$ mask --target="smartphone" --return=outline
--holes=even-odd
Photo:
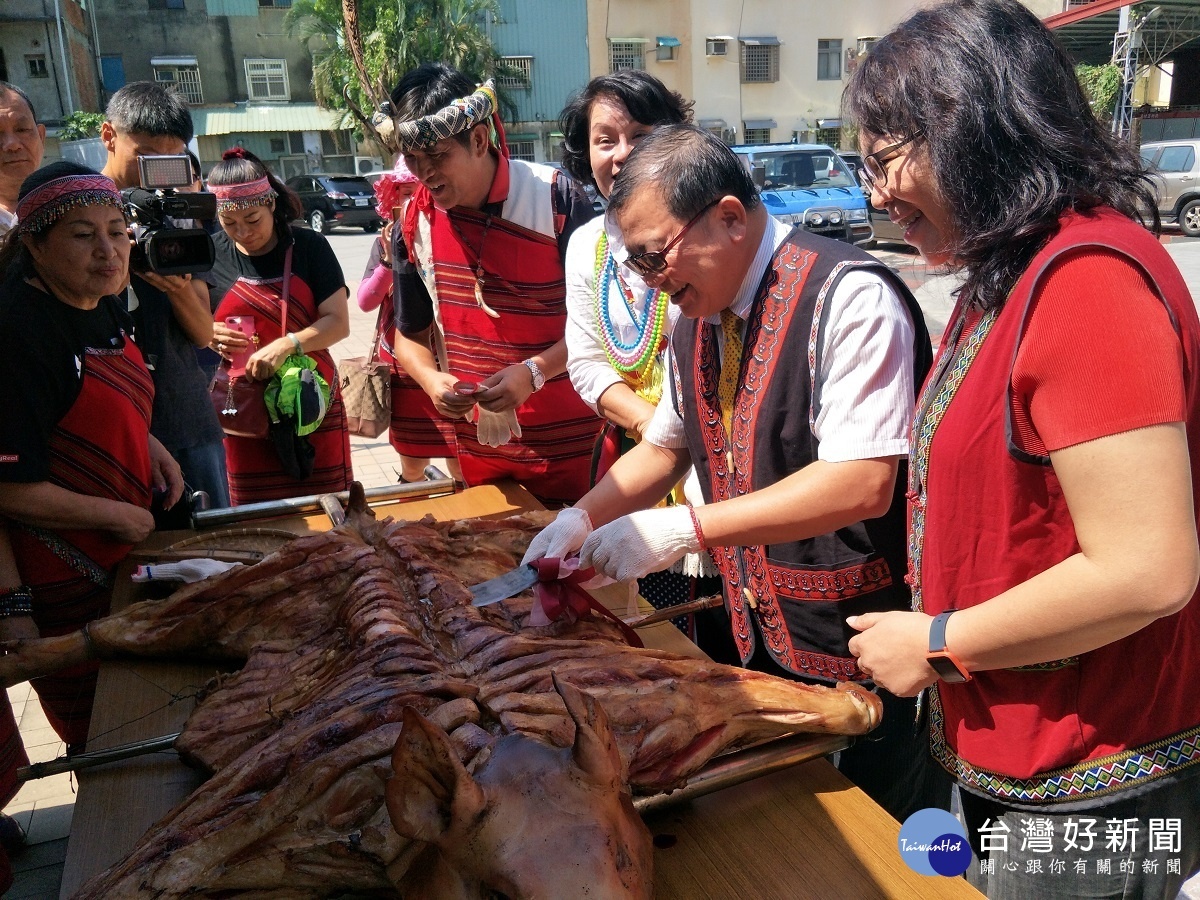
[[[230,316],[225,318],[224,323],[227,327],[239,331],[246,336],[248,342],[246,347],[241,351],[232,355],[231,360],[231,369],[230,374],[234,376],[244,375],[247,361],[256,349],[252,339],[255,332],[255,320],[253,316],[245,315],[243,316]]]

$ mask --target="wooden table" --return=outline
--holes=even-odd
[[[884,897],[944,898],[981,896],[960,879],[935,879],[917,875],[903,864],[896,849],[898,824],[822,758],[649,815],[646,821],[662,846],[655,854],[656,898],[712,898],[861,898]],[[79,772],[79,789],[59,897],[69,898],[88,878],[122,858],[152,824],[200,785],[202,778],[169,751]],[[88,747],[89,751],[177,732],[193,708],[195,691],[220,670],[212,664],[124,661],[102,665]],[[514,484],[475,488],[453,495],[376,508],[376,515],[413,519],[429,514],[438,519],[502,516],[538,506],[532,496]],[[701,652],[669,623],[640,631],[646,645],[699,657]],[[269,521],[265,524],[302,534],[329,528],[323,515]],[[123,570],[114,597],[114,609],[141,598],[144,588],[132,584]],[[620,612],[626,602],[619,586],[612,586],[600,598]],[[183,533],[155,535],[144,547],[157,548],[177,541]]]

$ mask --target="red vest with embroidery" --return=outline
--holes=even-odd
[[[1016,352],[1028,322],[1035,288],[1054,261],[1066,251],[1088,245],[1116,250],[1144,272],[1159,294],[1181,339],[1185,363],[1187,423],[1196,505],[1200,511],[1200,325],[1187,287],[1165,250],[1149,232],[1111,210],[1088,216],[1068,214],[1059,232],[1032,261],[1002,309],[966,326],[960,314],[943,341],[938,364],[922,392],[914,428],[910,490],[910,553],[914,603],[928,614],[980,604],[1080,551],[1070,515],[1049,458],[1033,456],[1014,446],[1011,378]],[[970,789],[1008,802],[1032,804],[1080,799],[1146,782],[1200,761],[1200,707],[1194,695],[1200,680],[1200,604],[1195,599],[1180,613],[1159,620],[1128,637],[1077,657],[1027,667],[979,672],[967,685],[938,684],[931,694],[932,747],[935,757]],[[1087,315],[1087,298],[1080,298],[1080,315]]]
[[[447,212],[436,207],[425,189],[420,187],[409,206],[405,237],[411,247],[418,214],[429,218],[439,318],[451,373],[463,381],[480,382],[506,366],[515,365],[563,340],[566,322],[565,277],[556,239],[502,218],[462,207]],[[591,455],[602,421],[582,402],[565,372],[549,379],[516,410],[523,435],[498,448],[483,445],[476,438],[476,424],[455,419],[458,459],[468,485],[483,483],[511,474],[540,496],[573,500],[585,493]]]
[[[905,286],[873,258],[850,246],[831,241],[815,241],[794,230],[777,251],[761,285],[746,325],[742,363],[733,412],[731,448],[726,439],[718,391],[721,365],[716,327],[697,320],[680,319],[672,336],[676,398],[683,398],[683,416],[690,454],[708,504],[770,486],[818,459],[818,443],[813,433],[810,413],[824,303],[848,268],[869,268],[889,280],[910,311],[915,331],[915,383],[919,384],[930,366],[930,342],[921,312]],[[902,463],[893,504],[885,516],[805,540],[769,546],[712,548],[711,554],[722,575],[735,640],[743,662],[750,661],[759,639],[776,663],[795,674],[823,681],[868,681],[846,648],[853,631],[845,624],[846,617],[867,612],[910,608],[910,595],[899,574],[905,570],[903,493],[906,473]]]

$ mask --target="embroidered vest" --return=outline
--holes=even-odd
[[[672,336],[677,397],[681,397],[688,445],[707,504],[768,487],[818,459],[818,442],[812,432],[812,401],[825,302],[844,273],[852,267],[875,270],[894,287],[909,309],[915,332],[915,381],[919,385],[929,368],[931,351],[923,316],[907,288],[876,260],[851,246],[812,238],[795,229],[778,249],[759,290],[746,326],[741,372],[733,410],[731,447],[727,446],[718,393],[720,366],[716,328],[698,320],[681,319]],[[759,640],[778,665],[806,678],[824,681],[867,681],[846,646],[854,632],[845,623],[846,617],[866,612],[909,608],[910,596],[900,574],[905,571],[903,494],[906,474],[902,463],[892,507],[885,516],[801,541],[768,546],[714,548],[710,551],[723,579],[734,638],[743,662],[749,662]],[[731,453],[735,472],[728,468]]]
[[[1090,216],[1067,215],[1057,236],[1035,257],[999,313],[987,313],[965,335],[961,315],[944,340],[938,366],[922,392],[914,428],[910,506],[910,548],[915,606],[930,614],[980,604],[1079,552],[1071,517],[1049,459],[1022,452],[1012,443],[1011,379],[1015,356],[1029,319],[1034,290],[1049,267],[1062,253],[1083,246],[1109,247],[1143,270],[1167,308],[1182,344],[1185,366],[1188,440],[1191,450],[1195,504],[1200,510],[1200,325],[1187,286],[1155,237],[1116,212],[1106,210]],[[1200,709],[1194,687],[1200,680],[1200,604],[1194,599],[1181,613],[1157,620],[1134,634],[1078,657],[1015,669],[979,672],[968,685],[937,684],[931,696],[931,742],[935,757],[969,789],[1007,802],[1032,804],[1082,799],[1143,783],[1200,761]],[[1080,298],[1080,315],[1087,315],[1086,298]]]

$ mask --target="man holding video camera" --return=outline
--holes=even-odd
[[[194,348],[207,346],[212,339],[213,322],[206,283],[190,275],[161,275],[131,266],[129,300],[141,347],[156,387],[150,432],[166,446],[183,470],[185,481],[193,489],[207,492],[212,507],[229,506],[229,499],[222,431],[208,397],[208,383],[198,363]],[[131,82],[115,93],[108,103],[100,137],[109,155],[103,172],[122,190],[140,186],[139,157],[185,154],[194,132],[189,110],[182,96],[153,82]]]

